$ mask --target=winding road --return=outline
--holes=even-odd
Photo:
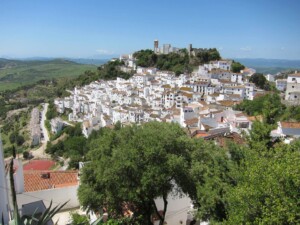
[[[46,150],[47,143],[49,140],[49,135],[47,130],[45,126],[46,114],[46,113],[48,109],[49,104],[48,103],[44,103],[43,108],[40,124],[44,138],[41,142],[42,145],[36,150],[32,151],[32,156],[33,154],[34,158],[51,158],[51,156],[45,153],[45,148]]]

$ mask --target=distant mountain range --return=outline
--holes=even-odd
[[[78,63],[83,64],[97,65],[101,65],[104,64],[110,60],[111,59],[95,59],[79,58],[68,58],[68,60]]]
[[[104,64],[111,59],[106,59],[88,58],[62,58],[44,57],[38,57],[20,58],[1,58],[0,56],[0,62],[3,61],[7,61],[5,62],[12,61],[20,62],[25,61],[44,61],[61,60],[65,60],[75,62],[81,64],[100,65]]]
[[[268,73],[275,74],[279,72],[291,70],[300,70],[300,60],[273,59],[255,58],[234,58],[235,61],[238,61],[248,67],[253,68],[258,72],[267,74]],[[1,62],[6,64],[9,60],[8,66],[12,66],[16,63],[20,64],[19,63],[23,61],[45,61],[60,60],[65,61],[63,60],[74,62],[79,64],[94,65],[98,66],[104,64],[110,60],[110,59],[85,58],[63,58],[59,59],[47,57],[30,57],[32,58],[10,59],[6,59],[0,58],[0,69],[1,67]]]
[[[300,72],[300,60],[296,60],[276,59],[270,59],[256,58],[258,59],[250,58],[237,58],[233,60],[235,60],[240,62],[246,66],[252,68],[256,69],[257,72],[263,73],[268,74],[266,73],[275,74],[279,72],[291,70],[299,70]]]

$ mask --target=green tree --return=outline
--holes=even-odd
[[[64,142],[64,149],[67,153],[68,151],[67,155],[73,155],[77,154],[83,156],[87,152],[87,148],[86,143],[87,141],[85,137],[81,136],[73,136],[75,137],[70,137],[65,141]]]
[[[226,200],[226,194],[229,189],[234,183],[234,179],[230,175],[233,169],[227,153],[224,149],[220,148],[212,142],[208,142],[203,140],[194,140],[191,157],[192,158],[191,169],[191,174],[193,178],[193,182],[196,186],[197,196],[195,203],[196,208],[198,208],[197,216],[203,221],[209,220],[211,223],[224,221],[227,217]]]
[[[12,144],[16,143],[18,146],[21,146],[25,141],[24,137],[22,135],[18,135],[20,134],[16,131],[14,131],[14,132],[10,134],[9,139]]]
[[[245,66],[238,62],[233,61],[231,67],[231,71],[235,73],[241,73],[239,72],[245,68]]]
[[[248,141],[250,148],[255,150],[258,152],[264,153],[265,152],[272,147],[272,140],[270,135],[271,129],[272,131],[272,126],[268,124],[259,121],[255,121],[252,125],[252,128],[250,132],[248,137]]]
[[[293,121],[295,120],[299,122],[300,120],[300,106],[290,106],[288,107],[287,107],[283,114],[281,118],[281,120],[287,121],[291,120],[289,121]]]
[[[148,67],[155,67],[161,70],[169,70],[175,73],[177,76],[186,72],[191,72],[193,68],[192,67],[188,53],[185,49],[180,49],[178,53],[160,54],[159,55],[155,54],[152,50],[141,50],[137,52],[134,53],[134,57],[137,59],[136,64],[137,62],[137,66]],[[211,56],[212,58],[217,57],[215,56],[219,54],[214,51],[215,50],[209,49],[211,50],[202,50],[206,52],[207,52],[207,60],[209,59],[209,55],[210,55],[209,51],[211,51]]]
[[[46,119],[49,120],[50,120],[58,116],[58,113],[54,104],[55,103],[50,103],[48,107],[48,109],[46,113]]]
[[[113,215],[114,219],[123,217],[122,210],[125,205],[134,213],[134,219],[139,220],[141,224],[153,224],[150,217],[154,214],[158,215],[161,225],[163,224],[168,204],[167,199],[168,194],[176,187],[180,193],[185,193],[192,190],[191,179],[188,179],[189,175],[189,154],[184,141],[188,137],[178,125],[165,123],[152,122],[139,126],[128,126],[118,130],[103,129],[101,137],[100,137],[91,142],[91,149],[88,155],[91,162],[84,167],[78,194],[79,200],[84,207],[97,210],[105,205],[109,211],[109,215]],[[154,200],[160,196],[164,201],[164,209],[162,215],[158,213],[157,207]]]
[[[281,102],[281,100],[278,94],[270,94],[267,99],[263,102],[262,112],[264,117],[265,122],[269,124],[275,124],[280,117],[281,116],[283,115],[285,108],[285,107]]]
[[[286,108],[281,102],[280,96],[276,93],[272,93],[262,96],[258,97],[251,101],[252,100],[245,100],[234,108],[238,109],[236,110],[241,110],[245,112],[249,115],[253,116],[263,115],[264,117],[264,121],[269,124],[273,124],[277,122],[284,113]]]
[[[260,73],[256,73],[254,74],[250,77],[249,81],[252,82],[258,87],[262,89],[265,89],[265,86],[268,82],[264,75]]]
[[[16,144],[19,146],[21,146],[25,141],[24,137],[21,135],[17,135],[16,138]]]
[[[148,49],[144,50],[141,50],[137,52],[134,53],[134,57],[137,58],[136,64],[137,66],[146,67],[150,67],[155,66],[155,65],[157,61],[157,56],[152,50]]]
[[[299,150],[293,151],[286,145],[279,145],[271,152],[267,156],[262,156],[255,151],[249,150],[252,156],[247,159],[246,167],[240,169],[243,176],[239,183],[229,191],[227,192],[228,208],[228,217],[227,224],[300,224],[300,218],[299,213],[300,209],[299,198],[300,200],[299,184],[300,186],[299,169],[300,154]]]
[[[126,73],[120,70],[120,66],[124,65],[123,64],[123,62],[122,62],[118,60],[114,61],[111,61],[99,67],[98,67],[96,79],[93,78],[92,81],[95,80],[99,79],[110,80],[116,79],[118,77],[126,79],[128,79],[134,74],[132,73]]]

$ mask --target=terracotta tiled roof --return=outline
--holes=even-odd
[[[293,74],[289,74],[289,77],[300,77],[300,73],[295,73]]]
[[[245,117],[245,114],[243,113],[238,113],[237,112],[236,117]]]
[[[281,127],[286,128],[290,128],[299,129],[300,127],[300,122],[279,122],[281,123]]]
[[[218,97],[220,95],[217,93],[213,93],[209,95],[213,97]]]
[[[199,101],[200,104],[204,106],[206,106],[208,104],[204,101]]]
[[[263,121],[263,117],[260,115],[256,116],[250,116],[246,117],[249,118],[247,119],[253,122],[257,120],[261,122]]]
[[[227,106],[227,107],[235,105],[235,102],[234,101],[226,100],[225,100],[218,101],[219,104],[223,106]]]
[[[192,91],[192,88],[186,87],[181,87],[180,90],[185,91]]]
[[[196,138],[200,138],[209,136],[209,134],[207,132],[203,131],[202,132],[198,132],[194,137]]]
[[[192,125],[196,123],[198,123],[198,118],[194,118],[186,120],[185,119],[185,123],[188,125]]]
[[[77,185],[78,183],[77,176],[78,178],[78,172],[76,171],[24,171],[24,186],[25,192],[29,192],[43,190],[62,187],[71,186]]]

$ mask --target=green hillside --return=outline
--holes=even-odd
[[[97,67],[94,65],[88,65],[80,64],[73,62],[61,59],[57,59],[48,61],[40,61],[36,60],[32,61],[26,61],[14,60],[0,59],[0,91],[11,89],[24,85],[35,83],[36,81],[62,77],[74,77],[78,76],[88,70],[94,71]]]

